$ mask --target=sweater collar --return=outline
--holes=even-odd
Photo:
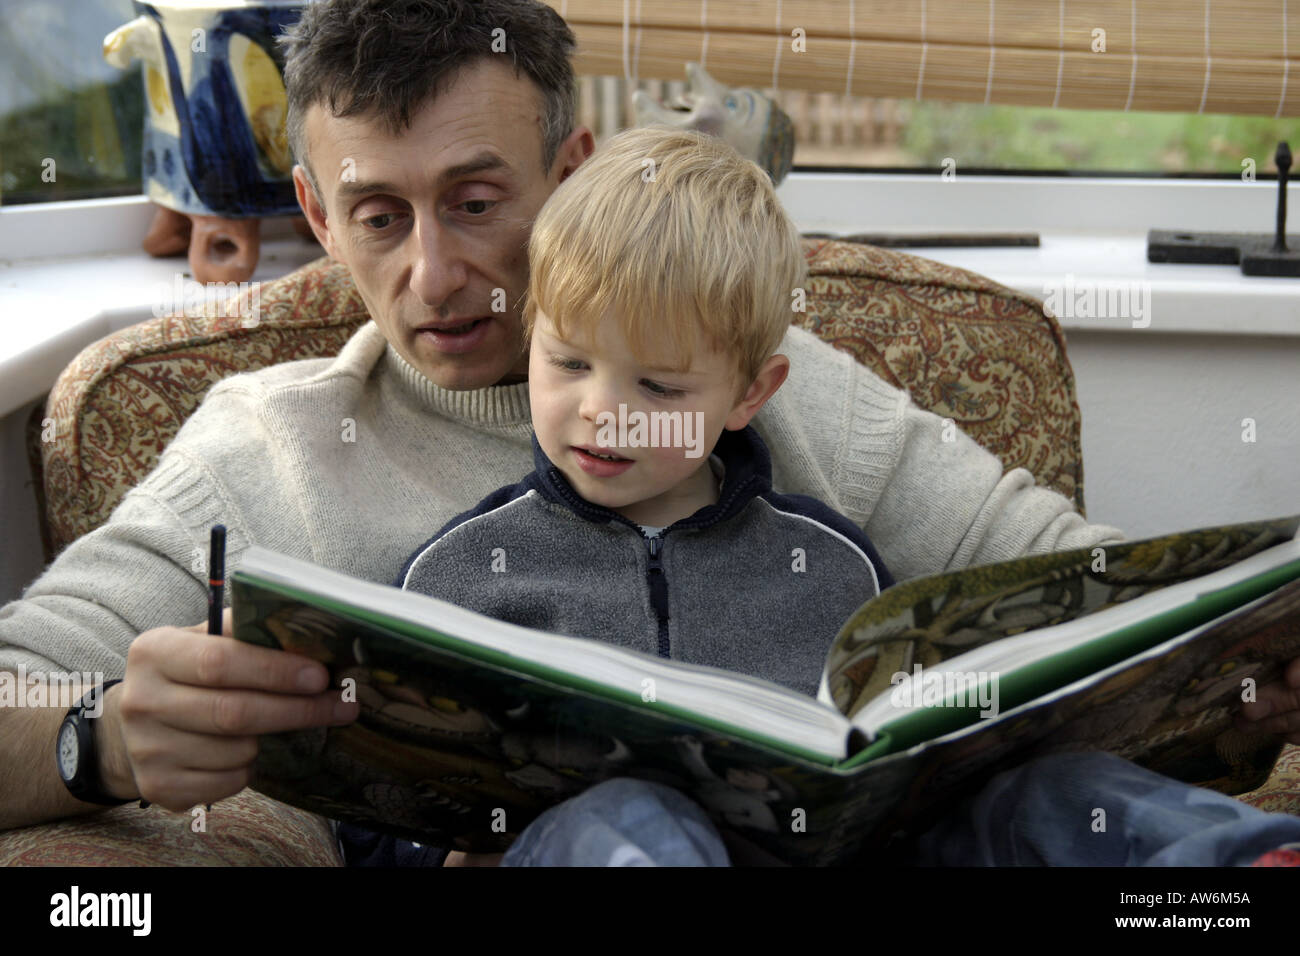
[[[530,426],[531,421],[528,386],[527,381],[506,385],[499,385],[467,390],[453,390],[439,386],[403,358],[389,342],[386,347],[386,360],[395,371],[402,385],[420,404],[445,417],[460,420],[475,426]]]
[[[726,520],[742,510],[751,499],[771,489],[771,464],[767,449],[751,425],[739,431],[724,430],[712,452],[720,458],[725,471],[717,503],[703,507],[687,518],[680,519],[664,529],[700,528]],[[549,500],[564,505],[582,517],[595,523],[615,522],[636,525],[613,510],[592,503],[581,497],[543,451],[534,433],[532,440],[535,468],[532,478],[535,488]]]

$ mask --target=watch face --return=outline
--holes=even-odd
[[[61,728],[58,740],[58,760],[60,772],[65,780],[72,780],[77,770],[79,751],[77,732],[76,726],[70,722],[65,722]]]

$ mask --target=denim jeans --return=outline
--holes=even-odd
[[[1300,817],[1281,813],[1266,813],[1227,795],[1177,782],[1108,753],[1067,753],[1034,761],[993,778],[980,792],[916,841],[914,862],[920,865],[990,866],[1245,866],[1269,851],[1300,840]]]
[[[628,778],[617,778],[598,785],[550,809],[527,826],[505,854],[500,866],[728,866],[730,861],[720,836],[703,810],[683,794],[664,785]]]
[[[972,865],[1223,866],[1244,865],[1285,844],[1300,842],[1300,817],[1266,813],[1232,798],[1166,778],[1107,753],[1056,754],[995,776],[976,796],[957,806],[948,818],[912,842],[903,861],[918,865]],[[502,859],[502,866],[726,866],[729,861],[724,843],[701,808],[676,791],[658,784],[622,778],[605,782],[544,813],[523,831]]]

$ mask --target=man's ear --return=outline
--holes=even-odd
[[[327,216],[302,166],[295,163],[292,173],[296,197],[313,233],[331,258],[341,262],[326,222]]]
[[[778,389],[787,378],[790,366],[788,358],[783,355],[777,354],[770,357],[760,369],[753,381],[735,406],[724,424],[724,428],[731,430],[743,429]]]
[[[559,176],[556,183],[565,181],[594,151],[594,136],[587,127],[578,126],[561,145],[552,168],[554,174],[559,166]]]

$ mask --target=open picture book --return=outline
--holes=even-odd
[[[980,787],[993,774],[1047,753],[1104,749],[1181,780],[1237,794],[1261,785],[1282,746],[1279,738],[1235,731],[1231,715],[1300,652],[1300,520],[1300,515],[1011,560],[904,582],[865,602],[830,645],[819,699],[733,672],[665,660],[601,643],[509,625],[436,599],[355,578],[254,547],[231,576],[236,638],[301,654],[326,663],[339,693],[362,704],[353,725],[263,736],[253,786],[269,796],[318,813],[426,843],[474,852],[500,852],[542,811],[608,778],[631,775],[678,788],[704,807],[728,839],[758,857],[793,863],[847,863],[934,823],[943,810]]]

